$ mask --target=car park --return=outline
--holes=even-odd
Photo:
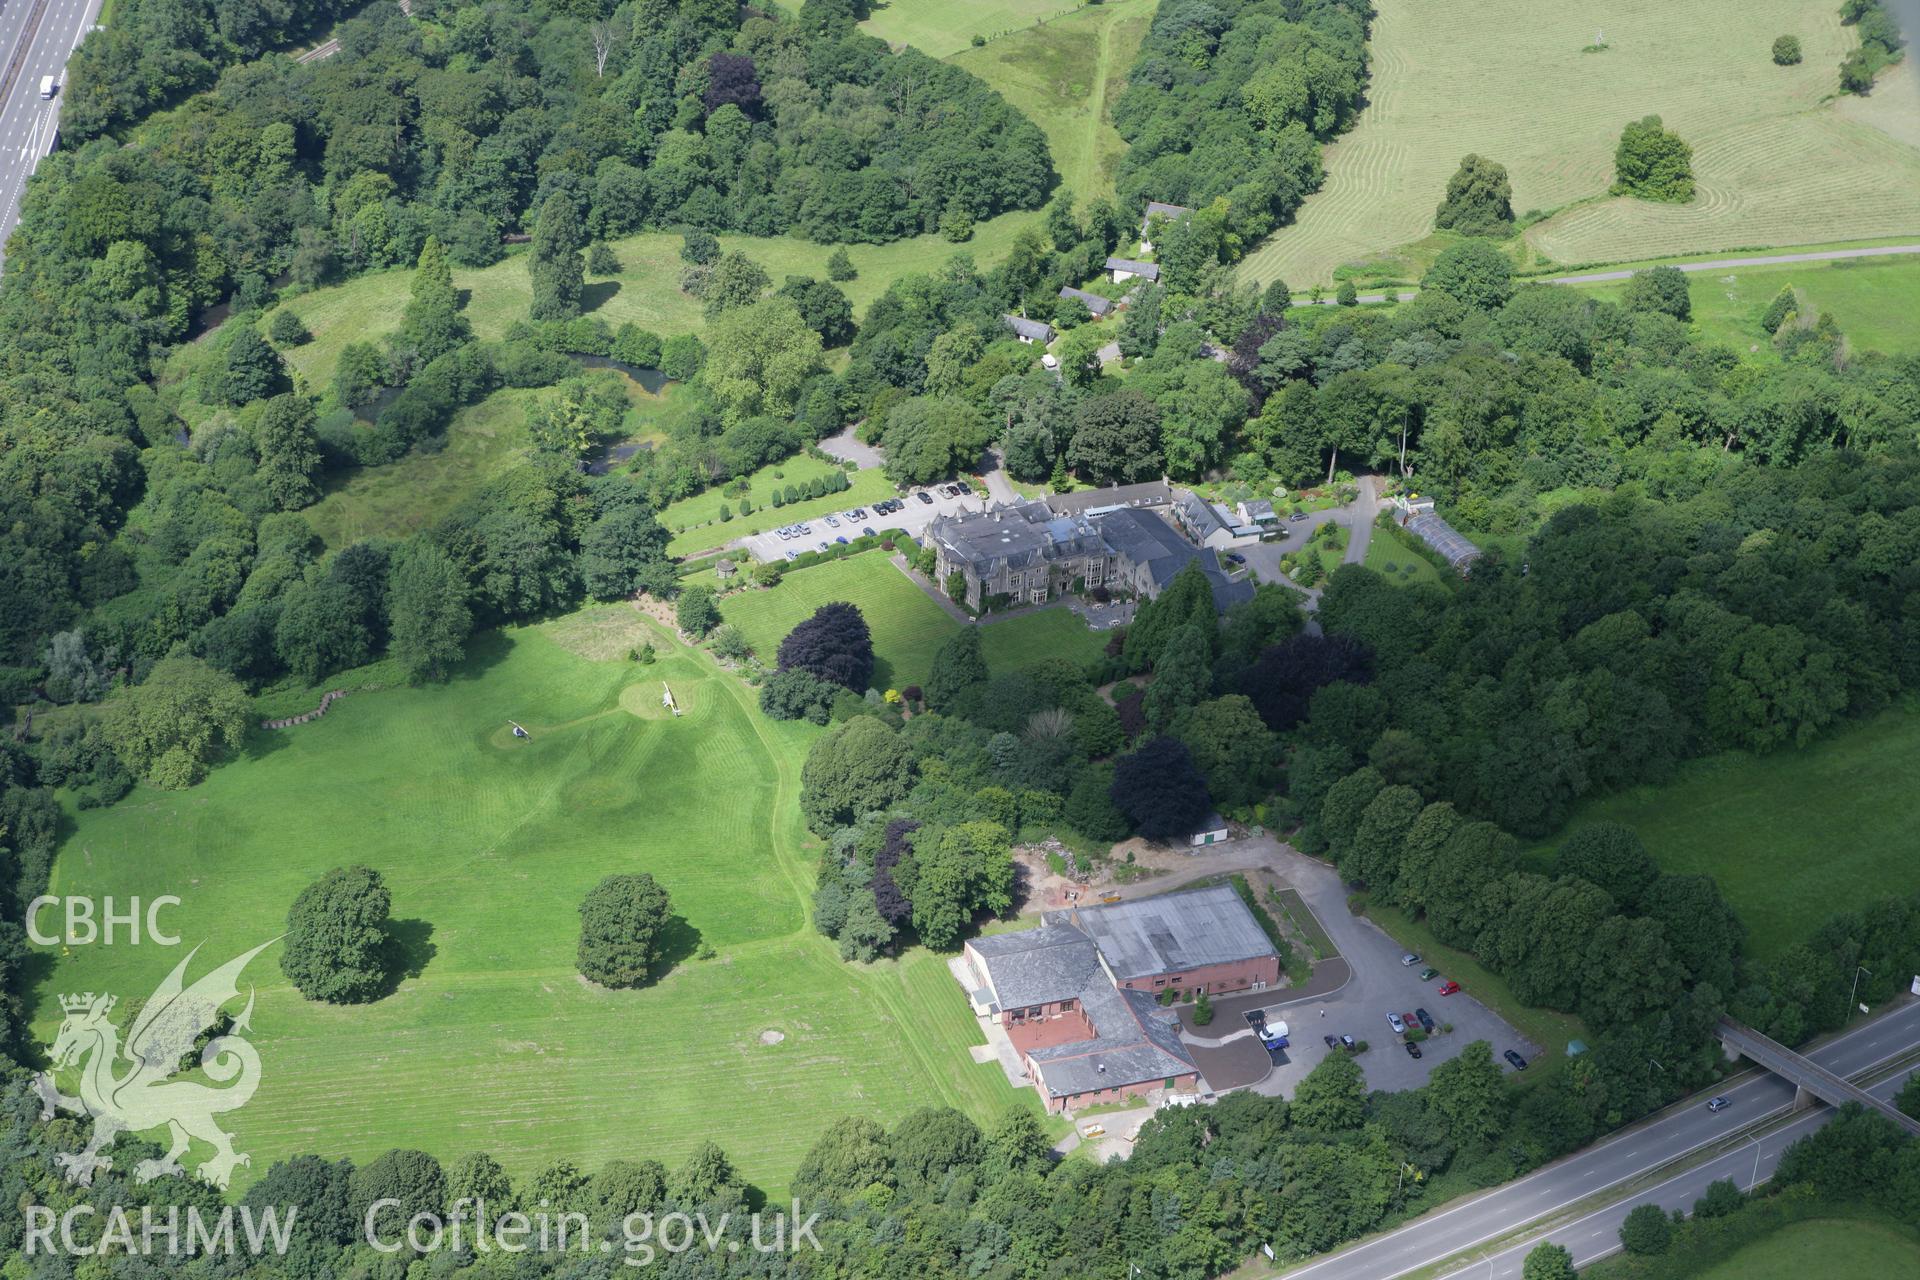
[[[1410,967],[1419,963],[1421,958],[1417,953],[1407,952],[1401,956],[1400,962],[1403,966]]]
[[[1395,1034],[1404,1034],[1406,1025],[1400,1014],[1395,1012],[1390,1012],[1386,1016],[1390,1026]]]
[[[1441,996],[1450,996],[1457,993],[1461,990],[1460,984],[1456,981],[1449,980],[1445,982],[1439,987],[1438,991]]]
[[[1438,976],[1439,972],[1436,968],[1429,966],[1422,969],[1418,977],[1421,982],[1429,981]]]
[[[1413,1059],[1419,1059],[1424,1056],[1418,1044],[1411,1041],[1404,1042],[1404,1047],[1409,1057]]]
[[[1717,1113],[1730,1105],[1730,1099],[1724,1096],[1717,1096],[1708,1102],[1707,1109],[1713,1113]]]
[[[1423,1008],[1416,1008],[1414,1015],[1423,1030],[1429,1033],[1433,1032],[1436,1024],[1430,1014]]]
[[[1516,1071],[1523,1071],[1527,1069],[1527,1060],[1514,1050],[1509,1049],[1504,1052],[1503,1056],[1508,1063],[1513,1066]]]

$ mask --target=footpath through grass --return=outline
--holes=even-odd
[[[1920,887],[1912,834],[1920,825],[1920,704],[1910,701],[1864,722],[1839,728],[1803,750],[1784,749],[1762,757],[1736,751],[1686,763],[1666,785],[1642,787],[1580,806],[1566,832],[1601,819],[1633,826],[1665,871],[1711,874],[1748,928],[1747,952],[1762,959],[1778,956],[1836,913]],[[1565,832],[1533,852],[1543,859]]]
[[[141,789],[108,810],[72,811],[49,892],[97,897],[178,895],[174,918],[201,972],[280,934],[293,897],[328,868],[362,862],[383,872],[421,971],[373,1005],[339,1008],[310,1004],[289,987],[270,948],[244,975],[257,992],[253,1038],[265,1065],[259,1093],[230,1120],[252,1162],[242,1183],[298,1151],[364,1161],[393,1146],[421,1147],[448,1162],[471,1150],[490,1150],[518,1177],[560,1158],[592,1170],[613,1157],[677,1162],[711,1137],[751,1180],[777,1194],[826,1123],[856,1113],[890,1124],[918,1105],[955,1105],[982,1121],[1034,1097],[967,1057],[977,1028],[940,957],[917,949],[898,962],[849,967],[806,922],[814,844],[798,817],[798,773],[815,727],[768,722],[752,708],[752,692],[622,604],[476,638],[471,658],[448,685],[353,694],[318,721],[288,731],[250,733],[244,755],[185,793]],[[672,971],[644,991],[591,988],[574,971],[579,901],[605,874],[650,871],[669,889],[678,915]],[[48,1043],[61,1017],[56,995],[93,989],[144,1000],[184,953],[118,945],[51,953],[31,1007],[32,1034]],[[644,667],[621,656],[647,638],[664,657]],[[687,714],[673,719],[659,707],[664,679]],[[508,717],[529,727],[531,740],[512,738]]]

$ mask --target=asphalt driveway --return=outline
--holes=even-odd
[[[1246,1010],[1263,1009],[1269,1024],[1288,1022],[1291,1044],[1285,1065],[1273,1065],[1251,1086],[1261,1094],[1290,1096],[1300,1081],[1330,1052],[1321,1037],[1349,1035],[1370,1045],[1358,1058],[1369,1089],[1400,1091],[1423,1085],[1435,1066],[1457,1055],[1473,1040],[1489,1041],[1497,1063],[1505,1049],[1516,1049],[1530,1062],[1541,1051],[1468,991],[1442,998],[1437,991],[1446,974],[1424,983],[1417,977],[1426,964],[1402,965],[1403,948],[1375,924],[1346,910],[1347,891],[1332,866],[1307,857],[1269,836],[1236,841],[1236,852],[1270,867],[1299,892],[1338,950],[1341,959],[1322,962],[1304,987],[1224,997],[1215,1002],[1215,1018],[1208,1028],[1192,1028],[1189,1010],[1183,1010],[1183,1032],[1191,1041],[1220,1040],[1226,1043],[1193,1043],[1192,1048],[1217,1063],[1225,1078],[1206,1077],[1216,1091],[1238,1086],[1265,1055],[1254,1038],[1243,1033]],[[1424,1007],[1436,1023],[1437,1033],[1421,1043],[1422,1058],[1410,1058],[1385,1018],[1388,1012],[1407,1014]]]
[[[789,550],[799,552],[818,550],[821,542],[832,543],[839,537],[854,538],[865,528],[901,530],[920,541],[926,527],[936,516],[963,511],[978,512],[985,508],[985,500],[977,493],[955,497],[942,496],[937,489],[927,489],[933,503],[923,503],[911,493],[905,494],[905,506],[897,512],[877,517],[868,506],[865,517],[850,520],[847,514],[851,507],[832,513],[839,522],[838,527],[827,525],[824,515],[804,521],[809,531],[793,539],[782,539],[774,529],[742,539],[731,545],[741,547],[759,561],[783,560]]]

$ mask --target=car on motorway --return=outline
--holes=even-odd
[[[1442,984],[1438,989],[1438,993],[1442,996],[1449,996],[1458,993],[1461,989],[1460,985],[1457,981],[1449,980]]]
[[[1323,1041],[1329,1050],[1337,1050],[1342,1046],[1339,1038],[1331,1034],[1323,1035]]]
[[[933,497],[927,490],[921,490],[916,492],[915,497],[924,504],[932,505],[934,501]]]
[[[1432,1033],[1435,1028],[1435,1021],[1424,1008],[1416,1008],[1413,1015],[1425,1032]]]
[[[1406,1027],[1406,1023],[1398,1012],[1389,1012],[1386,1016],[1392,1031],[1396,1034],[1404,1034]]]
[[[1508,1063],[1513,1066],[1516,1071],[1523,1071],[1527,1069],[1527,1060],[1514,1050],[1505,1050],[1503,1056]]]
[[[1411,1041],[1404,1042],[1404,1047],[1409,1057],[1416,1060],[1422,1058],[1423,1054],[1418,1044]]]
[[[1723,1095],[1715,1097],[1708,1102],[1707,1109],[1712,1113],[1716,1113],[1730,1106],[1730,1099]]]
[[[1432,980],[1439,975],[1439,971],[1431,965],[1423,968],[1418,976],[1419,980],[1423,982]]]
[[[1409,952],[1403,954],[1400,959],[1400,963],[1404,966],[1409,967],[1419,963],[1421,958],[1417,953]]]

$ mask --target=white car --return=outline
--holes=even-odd
[[[1409,952],[1402,955],[1400,961],[1403,966],[1410,967],[1420,962],[1421,957],[1417,953]]]
[[[1391,1012],[1386,1015],[1392,1031],[1396,1034],[1404,1034],[1406,1030],[1405,1022],[1398,1013]]]
[[[824,518],[827,525],[831,528],[839,528],[839,521],[835,515],[831,514],[827,514]]]

